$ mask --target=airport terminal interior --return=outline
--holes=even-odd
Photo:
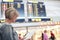
[[[60,40],[60,0],[1,0],[0,3],[0,25],[5,22],[5,14],[4,14],[6,9],[10,7],[14,7],[19,13],[19,17],[17,18],[16,22],[11,24],[16,32],[17,32],[19,37],[19,34],[21,38],[25,40],[42,40],[42,32],[43,34],[44,30],[47,30],[47,34],[49,39],[51,35],[50,36],[50,31],[52,31],[54,33],[56,40]]]

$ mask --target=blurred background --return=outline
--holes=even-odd
[[[4,17],[5,13],[4,15],[6,9],[10,7],[14,7],[19,13],[20,14],[16,21],[16,23],[12,23],[11,25],[15,28],[13,29],[17,31],[15,32],[17,32],[19,37],[23,38],[21,39],[26,38],[23,40],[29,40],[27,39],[32,40],[41,40],[42,32],[43,34],[44,30],[47,30],[47,34],[49,39],[51,35],[50,36],[50,31],[54,31],[53,32],[56,38],[56,40],[59,40],[60,38],[60,0],[0,0],[0,25],[5,22],[5,15]],[[19,35],[20,35],[21,36],[19,36]]]

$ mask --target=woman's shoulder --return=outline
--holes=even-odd
[[[12,25],[4,23],[3,25],[2,23],[1,29],[2,29],[5,28],[3,29],[8,28],[12,28]]]

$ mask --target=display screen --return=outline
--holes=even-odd
[[[8,2],[2,2],[1,5],[1,17],[5,16],[5,10],[10,7],[13,7],[13,4]]]
[[[22,2],[22,0],[14,0],[14,2]]]
[[[13,2],[15,0],[1,0],[4,2]]]
[[[5,11],[8,7],[8,3],[1,3],[1,17],[2,17],[6,16],[4,15]]]
[[[44,6],[43,2],[38,2],[40,3],[28,3],[27,8],[28,16],[31,17],[29,16],[34,17],[45,17],[46,15],[45,4]]]
[[[29,2],[38,3],[38,1],[36,0],[26,0]]]
[[[28,16],[30,16],[32,17],[33,15],[33,11],[32,4],[27,4],[28,10],[27,8],[28,12],[27,10],[28,14],[27,12]]]
[[[1,0],[4,2],[22,2],[22,0]]]
[[[33,9],[33,16],[38,16],[38,12],[37,3],[33,3],[32,5]]]
[[[37,6],[38,6],[38,15],[41,17],[45,17],[46,16],[46,12],[44,3],[43,2],[39,2]]]
[[[24,17],[25,16],[24,11],[24,4],[22,4],[18,2],[14,2],[14,7],[19,13],[20,14],[19,17]]]
[[[10,2],[11,3],[7,2],[2,2],[1,5],[1,17],[4,18],[5,18],[5,10],[10,7],[13,7],[18,11],[19,15],[20,18],[23,17],[25,17],[24,10],[24,4],[22,4],[19,2],[12,2],[14,3]],[[16,22],[24,22],[26,20],[23,18],[22,19],[18,19],[17,18]]]

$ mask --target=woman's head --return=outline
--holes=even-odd
[[[11,7],[7,9],[6,8],[5,15],[6,20],[7,19],[11,22],[15,22],[15,21],[19,14],[18,13],[16,9]]]
[[[47,33],[47,30],[44,30],[44,33]]]

